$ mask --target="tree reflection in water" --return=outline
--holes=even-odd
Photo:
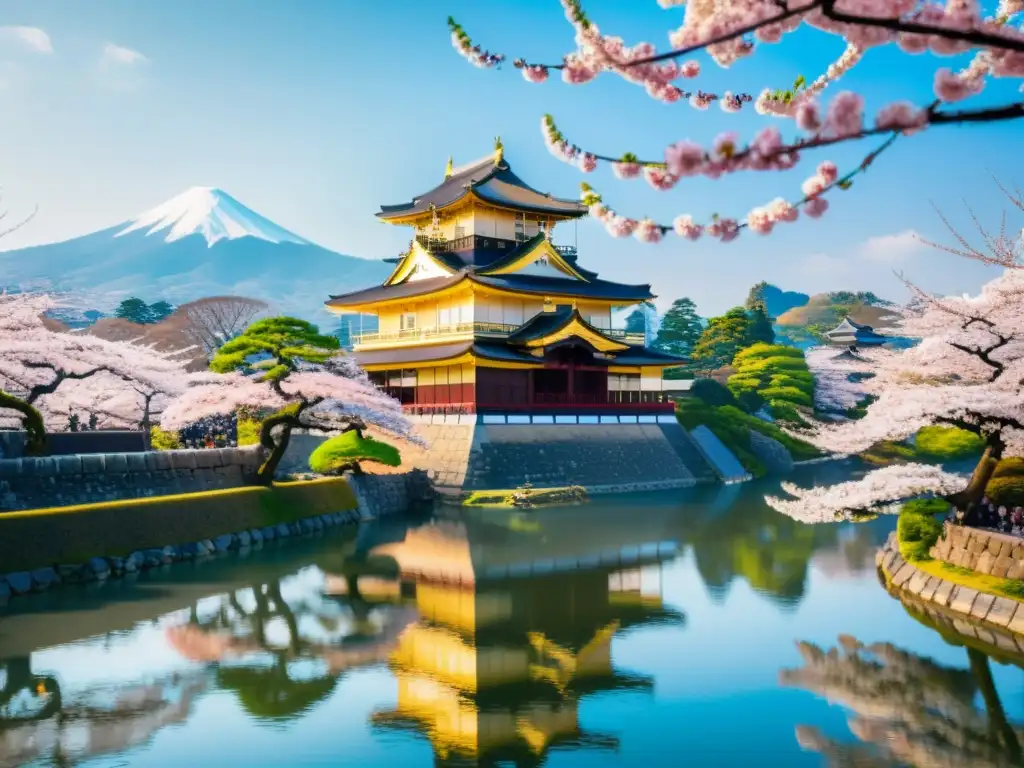
[[[800,725],[796,735],[802,747],[824,754],[835,768],[881,767],[911,765],[920,768],[1001,768],[1024,765],[1021,755],[1024,728],[1009,723],[992,678],[988,656],[975,649],[967,648],[968,670],[947,667],[884,642],[866,646],[850,636],[839,638],[839,647],[825,651],[811,643],[798,643],[804,667],[780,671],[781,684],[807,690],[852,710],[850,729],[861,743],[849,745],[827,737],[815,728]],[[984,702],[984,712],[977,709],[974,702],[979,692]]]
[[[3,672],[0,693],[0,768],[13,768],[30,763],[40,763],[51,766],[70,766],[99,756],[117,753],[148,741],[160,728],[187,720],[193,700],[208,686],[204,676],[188,678],[174,675],[152,682],[113,687],[98,685],[69,696],[63,695],[59,678],[51,675],[33,673],[28,656],[0,661]]]
[[[194,661],[216,662],[215,682],[220,688],[234,692],[242,708],[257,721],[285,721],[298,719],[332,694],[344,671],[384,661],[405,628],[417,619],[414,611],[400,606],[370,606],[357,597],[346,612],[336,600],[307,595],[290,603],[281,594],[281,581],[274,581],[224,595],[217,610],[204,616],[198,605],[190,610],[190,622],[167,629],[167,637],[180,654]],[[284,637],[277,631],[283,625]]]

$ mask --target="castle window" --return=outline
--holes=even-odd
[[[459,239],[465,237],[466,235],[465,227],[460,225],[456,225],[454,229],[454,238]]]
[[[526,223],[525,214],[517,212],[515,220],[515,240],[521,242],[527,240],[526,231]]]
[[[416,317],[415,313],[406,312],[400,316],[400,331],[414,331],[416,327]]]

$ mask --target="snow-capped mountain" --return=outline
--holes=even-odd
[[[195,187],[118,225],[71,240],[0,253],[0,287],[53,290],[73,295],[84,308],[110,311],[123,299],[133,295],[148,302],[163,300],[176,304],[213,295],[240,295],[269,301],[278,311],[323,323],[328,319],[322,307],[328,296],[380,283],[392,268],[386,263],[342,255],[321,247],[267,219],[217,188]]]

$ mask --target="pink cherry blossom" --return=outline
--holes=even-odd
[[[635,238],[642,242],[649,243],[657,243],[661,241],[663,236],[663,232],[660,226],[650,219],[644,219],[639,222],[633,233]]]
[[[703,227],[695,223],[692,216],[683,214],[677,217],[673,224],[674,231],[680,236],[693,241],[698,240],[703,232]]]
[[[577,165],[581,171],[588,173],[594,171],[598,165],[598,161],[595,155],[588,153],[581,153],[577,159]]]
[[[522,69],[523,76],[528,82],[537,83],[543,82],[547,80],[549,76],[549,69],[544,66],[524,66]]]
[[[645,178],[652,187],[660,191],[665,191],[674,187],[680,178],[665,169],[654,166],[645,166],[643,170]]]
[[[863,97],[853,92],[845,91],[836,95],[829,104],[826,115],[824,128],[831,136],[847,136],[859,133],[863,126]]]
[[[612,169],[615,176],[620,179],[632,179],[638,177],[642,171],[642,165],[632,162],[619,162],[612,163]]]
[[[875,124],[877,128],[884,129],[901,130],[904,134],[908,135],[926,126],[928,118],[927,112],[906,101],[891,103],[880,110],[876,118]]]
[[[827,210],[829,206],[829,201],[821,197],[816,197],[809,200],[804,204],[803,209],[804,214],[811,218],[820,218]]]
[[[705,162],[705,151],[701,146],[691,141],[687,140],[669,146],[665,151],[665,162],[668,169],[672,174],[680,177],[696,175]]]
[[[799,128],[805,132],[814,133],[820,130],[822,123],[817,104],[808,100],[804,100],[798,105],[795,111],[795,120]]]

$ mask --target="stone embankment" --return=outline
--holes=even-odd
[[[243,489],[215,494],[198,494],[191,508],[187,494],[164,503],[157,499],[84,507],[80,510],[58,510],[0,515],[0,536],[12,534],[27,547],[38,541],[37,552],[50,552],[55,563],[45,564],[46,554],[25,565],[25,569],[4,574],[3,564],[12,558],[0,556],[0,607],[12,596],[42,591],[58,585],[102,581],[173,563],[193,561],[296,537],[312,535],[334,526],[402,513],[432,498],[431,484],[424,472],[361,476],[292,484],[281,489],[284,496],[278,503],[294,519],[224,532],[239,521],[265,520],[274,503],[239,494],[272,493],[277,489]],[[86,538],[73,536],[79,516],[87,529],[98,531],[92,551],[113,553],[72,560],[54,553],[80,552]],[[153,547],[164,535],[176,537],[176,541]],[[224,513],[218,526],[218,509]]]
[[[946,523],[944,527],[944,535],[929,552],[932,557],[982,574],[1011,579],[1024,579],[1024,542],[1019,538],[1005,534],[953,525]]]
[[[193,493],[239,487],[252,484],[262,459],[258,448],[223,448],[123,453],[106,453],[0,459],[0,512],[64,506],[185,493]]]
[[[897,535],[894,531],[876,557],[876,563],[891,588],[900,596],[905,595],[919,602],[932,605],[944,614],[951,615],[958,631],[964,634],[979,636],[979,632],[994,636],[996,632],[1010,632],[1024,653],[1024,604],[1011,598],[988,594],[931,574],[904,560],[899,551]],[[961,528],[969,541],[978,535],[978,541],[988,541],[987,532]]]

